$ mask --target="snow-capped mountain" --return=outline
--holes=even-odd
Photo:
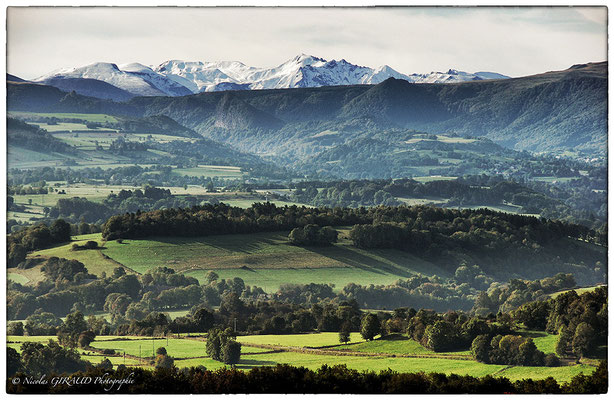
[[[57,86],[62,82],[62,89],[82,90],[85,82],[75,82],[80,79],[89,79],[88,90],[92,92],[91,80],[102,81],[134,96],[180,96],[194,93],[214,91],[296,88],[360,84],[378,84],[391,77],[406,80],[413,83],[450,83],[476,80],[509,78],[500,74],[489,72],[468,73],[451,69],[446,72],[436,72],[406,75],[399,72],[386,65],[374,69],[352,64],[343,59],[330,61],[309,55],[302,54],[276,67],[270,68],[251,67],[237,61],[205,62],[190,62],[178,60],[169,60],[157,66],[150,67],[137,63],[126,64],[119,66],[109,63],[97,63],[82,67],[64,69],[47,74],[34,81]],[[102,94],[102,98],[114,98],[115,94],[108,90]]]
[[[61,69],[40,77],[34,80],[36,82],[46,83],[53,85],[59,81],[64,80],[84,79],[100,81],[104,82],[129,93],[133,96],[178,96],[192,94],[190,90],[168,79],[163,75],[157,74],[150,68],[140,64],[136,63],[124,65],[120,69],[116,64],[100,62],[81,67]]]

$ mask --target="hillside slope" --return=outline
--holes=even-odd
[[[539,152],[583,151],[589,155],[605,155],[607,134],[607,62],[576,65],[566,70],[513,79],[474,81],[454,84],[412,84],[406,81],[391,78],[379,84],[298,89],[243,91],[208,93],[179,97],[136,97],[123,104],[104,102],[74,94],[47,93],[53,88],[22,83],[9,83],[8,108],[12,110],[93,112],[102,109],[109,113],[129,115],[166,115],[181,124],[213,139],[226,141],[242,150],[280,155],[290,147],[326,130],[339,132],[337,144],[360,137],[369,137],[375,132],[390,128],[419,130],[431,133],[453,132],[460,135],[483,136],[509,148]]]

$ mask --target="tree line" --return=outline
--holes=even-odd
[[[78,372],[62,375],[71,378],[98,377],[108,373],[108,379],[129,380],[132,384],[115,385],[112,393],[125,394],[168,394],[275,393],[404,394],[501,394],[505,393],[526,394],[548,393],[555,394],[589,394],[606,393],[608,388],[607,364],[603,361],[591,375],[578,374],[568,382],[560,384],[552,378],[537,380],[528,378],[511,382],[508,378],[487,376],[478,378],[467,375],[436,373],[401,373],[389,370],[377,372],[359,372],[344,365],[322,366],[316,370],[282,364],[272,367],[256,367],[246,371],[235,369],[221,369],[212,371],[199,367],[183,368],[157,368],[152,371],[139,368],[120,366],[116,371],[102,366],[82,369]],[[7,379],[7,392],[23,394],[61,393],[65,394],[108,393],[100,384],[69,385],[63,382],[57,385],[26,385],[22,383],[27,375],[21,371],[13,376],[20,379]],[[55,372],[47,375],[51,381],[60,374]]]

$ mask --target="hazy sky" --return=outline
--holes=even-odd
[[[7,72],[30,80],[57,68],[80,66],[99,61],[122,63],[138,62],[148,65],[157,64],[170,59],[197,61],[237,60],[252,66],[268,67],[277,66],[301,52],[328,59],[344,59],[355,64],[373,67],[386,64],[403,73],[443,71],[453,68],[470,72],[493,71],[513,76],[518,76],[566,68],[574,64],[607,60],[607,13],[605,7],[593,8],[432,8],[109,8],[12,8],[8,9],[7,56]]]

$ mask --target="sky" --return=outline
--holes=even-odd
[[[137,62],[147,65],[157,65],[167,60],[204,61],[237,60],[254,67],[274,67],[302,53],[328,59],[343,59],[355,64],[374,67],[386,64],[404,74],[446,71],[451,68],[469,72],[492,71],[515,77],[568,68],[574,64],[607,60],[607,11],[605,7],[527,7],[503,7],[487,8],[457,7],[389,8],[383,7],[333,8],[111,8],[10,7],[7,12],[7,72],[25,79],[32,79],[59,68],[82,66],[96,62],[110,62],[118,64]]]

